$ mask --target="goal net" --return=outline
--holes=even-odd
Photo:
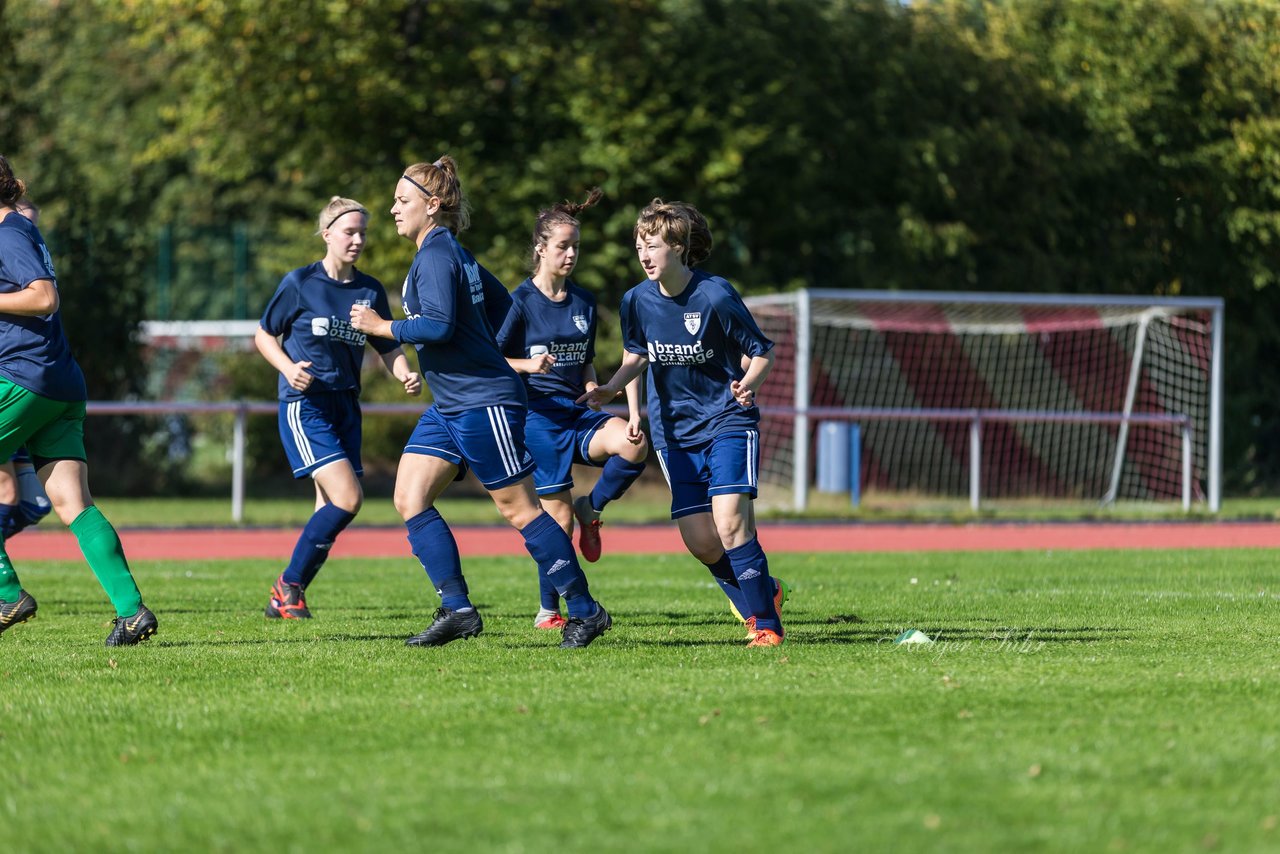
[[[1216,511],[1219,497],[1221,384],[1220,371],[1222,300],[1215,299],[811,290],[746,300],[763,331],[776,342],[775,367],[758,398],[763,411],[761,481],[790,489],[793,508],[803,510],[824,466],[857,464],[856,483],[864,491],[924,496],[968,496],[972,506],[1007,499],[1052,499],[1101,501],[1204,501]],[[845,455],[814,453],[818,430],[834,423],[856,436],[858,446]]]

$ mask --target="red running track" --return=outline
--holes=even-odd
[[[1280,524],[1261,522],[1220,522],[1212,523],[1084,523],[947,525],[941,524],[764,524],[759,537],[766,550],[777,552],[869,552],[1195,548],[1280,548]],[[127,554],[131,560],[237,559],[246,558],[281,559],[292,553],[298,529],[124,529],[120,533]],[[683,553],[684,547],[674,524],[647,526],[610,525],[602,530],[606,553],[623,554]],[[332,552],[341,557],[410,557],[403,528],[356,528],[344,532]],[[82,556],[70,532],[28,531],[4,544],[11,557],[17,560],[80,560]],[[526,555],[521,537],[502,527],[453,527],[463,556]]]

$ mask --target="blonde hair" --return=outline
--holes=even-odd
[[[359,212],[368,217],[368,210],[357,201],[337,196],[333,196],[319,214],[317,235],[321,234],[330,227],[341,217],[351,212]]]
[[[406,168],[402,175],[426,196],[439,198],[440,207],[436,215],[436,220],[456,234],[466,230],[470,223],[470,209],[458,179],[456,162],[447,153],[432,163],[416,163]]]

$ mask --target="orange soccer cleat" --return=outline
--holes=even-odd
[[[766,629],[762,629],[755,632],[754,636],[747,645],[747,647],[771,647],[780,646],[784,643],[783,634]]]

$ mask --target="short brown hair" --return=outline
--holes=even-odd
[[[709,257],[713,243],[713,238],[705,217],[691,204],[684,202],[668,202],[656,197],[640,213],[633,233],[634,237],[659,235],[668,245],[681,247],[681,257],[687,265],[692,266],[703,262]]]

